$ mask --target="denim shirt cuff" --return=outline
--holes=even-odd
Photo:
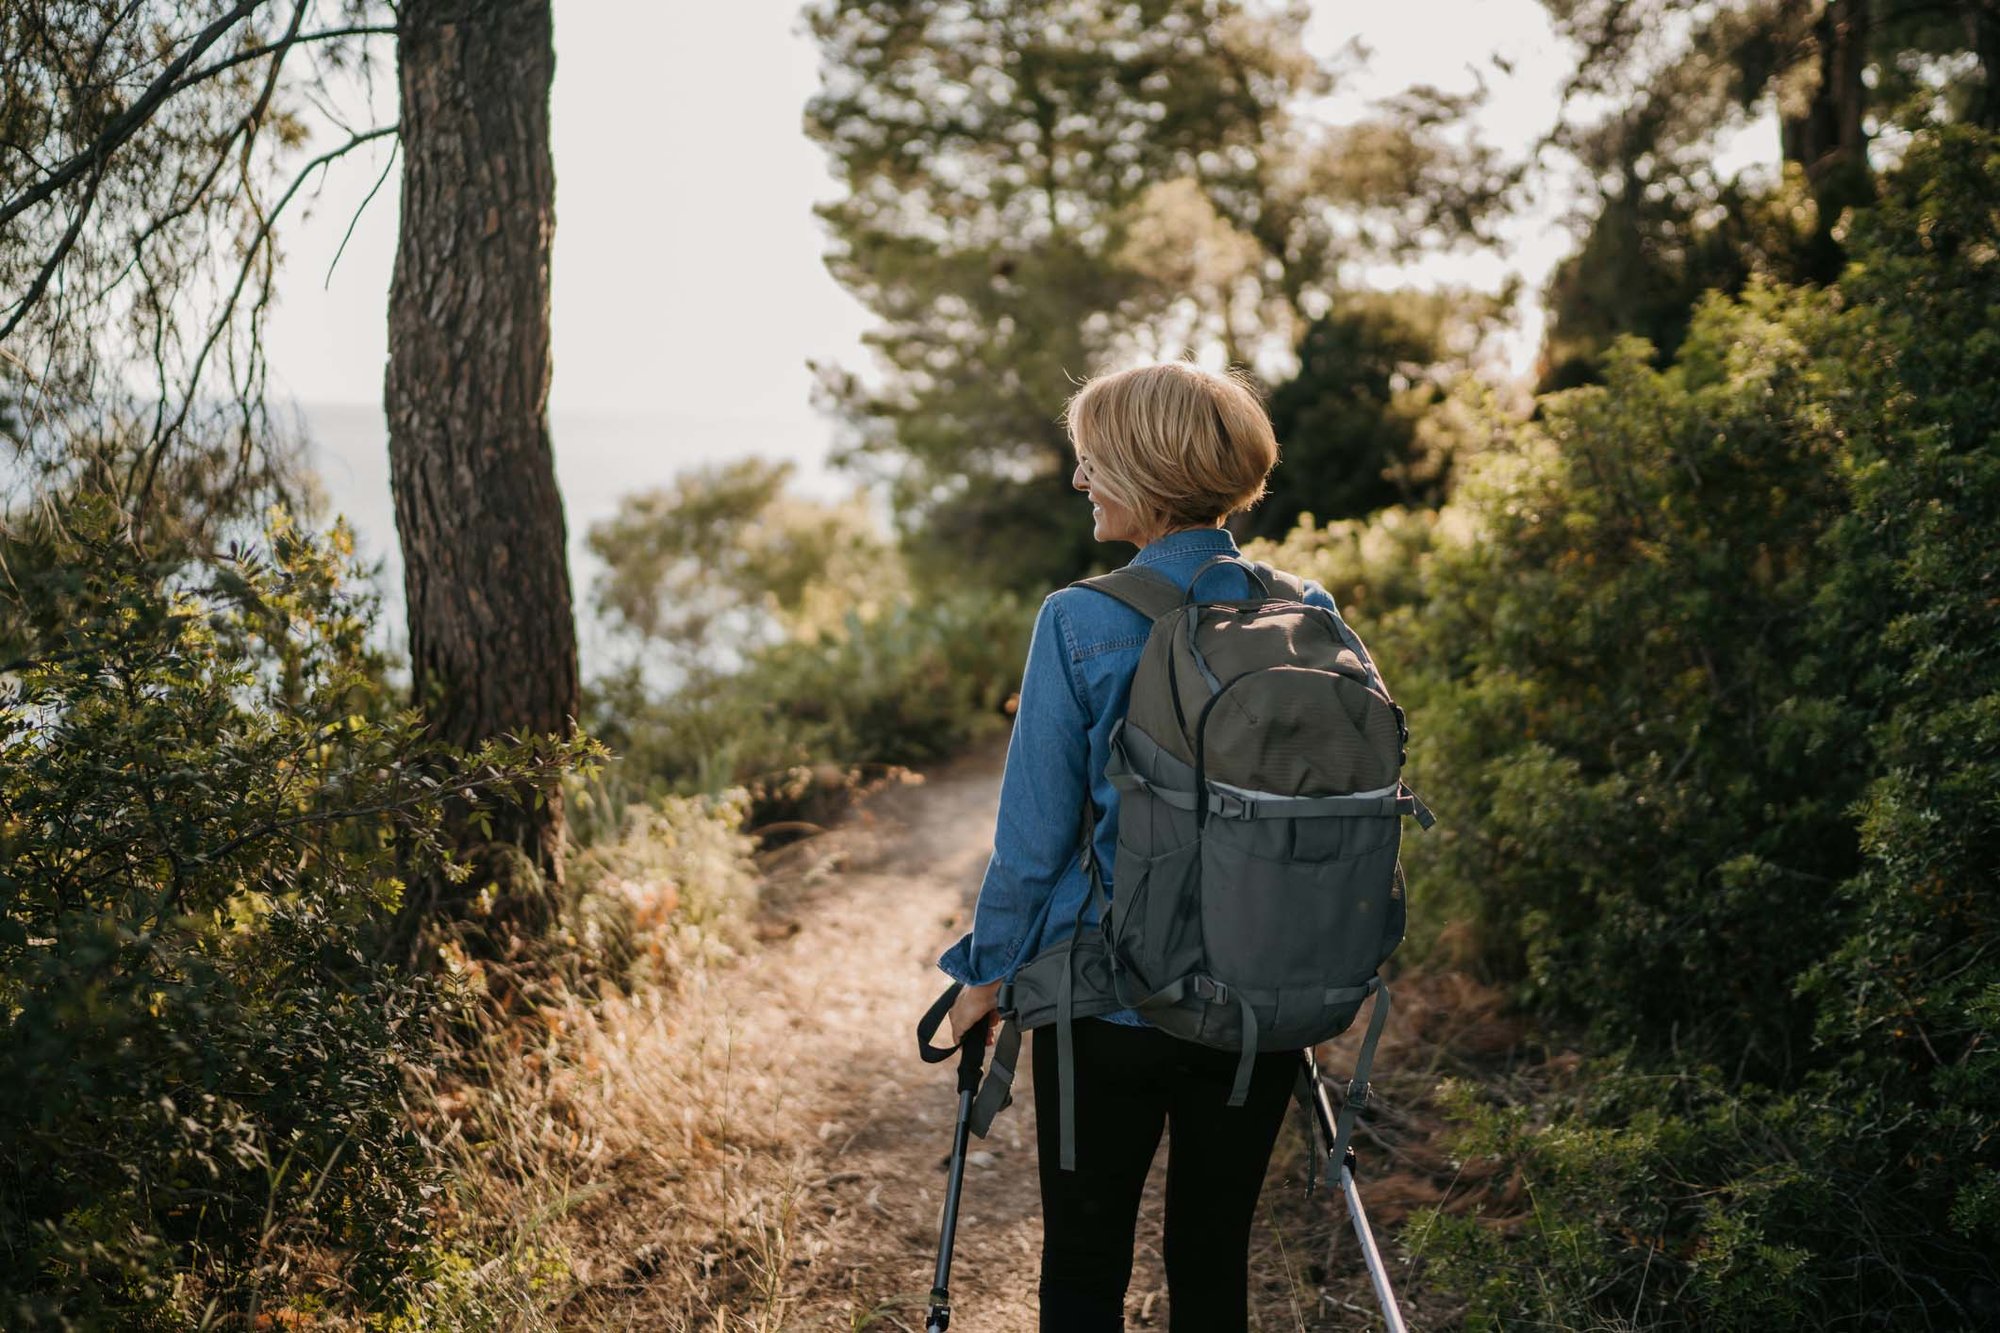
[[[984,975],[974,968],[972,933],[968,932],[938,958],[937,966],[954,980],[966,986],[979,986],[1006,979],[1009,970],[1003,967]]]

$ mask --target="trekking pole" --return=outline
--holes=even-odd
[[[1315,1123],[1324,1140],[1329,1171],[1337,1174],[1376,1297],[1383,1313],[1388,1333],[1408,1333],[1392,1289],[1387,1270],[1372,1233],[1353,1174],[1356,1158],[1351,1144],[1346,1147],[1339,1162],[1331,1160],[1337,1140],[1336,1119],[1312,1049],[1308,1048],[1302,1054],[1306,1077],[1313,1095],[1311,1106]]]
[[[957,1111],[937,1256],[924,1333],[944,1333],[950,1326],[949,1278],[961,1191],[969,1141],[972,1108],[980,1082],[989,1022],[980,1020],[965,1035],[958,1047]],[[931,1039],[963,987],[953,983],[918,1024],[919,1055],[928,1063],[939,1063],[950,1058],[954,1048],[934,1046]]]

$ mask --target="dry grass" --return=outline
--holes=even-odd
[[[689,801],[632,811],[623,839],[581,854],[574,865],[584,886],[576,929],[582,956],[618,956],[625,985],[539,983],[532,1007],[489,1025],[461,1077],[434,1085],[434,1135],[464,1185],[451,1219],[457,1252],[474,1258],[450,1273],[425,1321],[440,1327],[701,1329],[723,1327],[784,1328],[783,1281],[809,1161],[779,1117],[786,1099],[777,1071],[740,1055],[741,1005],[722,984],[760,949],[759,897],[769,884],[739,828],[743,803],[713,805]],[[789,853],[784,879],[797,889],[824,874],[834,853]],[[496,988],[507,980],[462,960],[474,987]]]
[[[552,1012],[530,1047],[502,1053],[487,1087],[463,1094],[458,1143],[467,1178],[474,1182],[473,1213],[496,1253],[481,1273],[482,1297],[507,1327],[630,1326],[695,1329],[720,1307],[763,1316],[736,1322],[743,1328],[783,1328],[783,1280],[809,1160],[767,1111],[782,1106],[785,1094],[774,1073],[739,1058],[729,1017],[703,1006],[711,981],[700,970],[677,995],[658,988]]]

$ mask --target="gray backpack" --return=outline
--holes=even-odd
[[[1202,565],[1185,592],[1164,576],[1137,565],[1074,584],[1116,598],[1153,622],[1132,684],[1127,714],[1113,731],[1107,775],[1120,794],[1114,898],[1107,894],[1093,851],[1097,811],[1086,795],[1081,860],[1091,888],[1067,938],[1028,961],[999,993],[1004,1026],[971,1120],[980,1135],[1007,1101],[1022,1029],[1057,1026],[1061,1165],[1074,1170],[1073,1020],[1129,1007],[1172,1036],[1242,1054],[1229,1104],[1244,1103],[1256,1052],[1306,1048],[1345,1032],[1370,994],[1377,997],[1339,1123],[1333,1161],[1342,1159],[1389,1007],[1378,970],[1405,934],[1405,893],[1398,859],[1402,816],[1431,827],[1432,813],[1401,781],[1408,728],[1363,643],[1336,613],[1306,603],[1299,579],[1224,555]],[[1225,562],[1250,572],[1264,595],[1236,601],[1196,602],[1194,590],[1207,571]],[[1097,931],[1083,924],[1091,902],[1099,906]]]

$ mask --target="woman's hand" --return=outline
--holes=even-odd
[[[996,1002],[1001,983],[997,981],[985,985],[964,987],[947,1014],[954,1045],[962,1044],[966,1033],[982,1022],[987,1025],[986,1038],[989,1045],[995,1040],[997,1015]]]

